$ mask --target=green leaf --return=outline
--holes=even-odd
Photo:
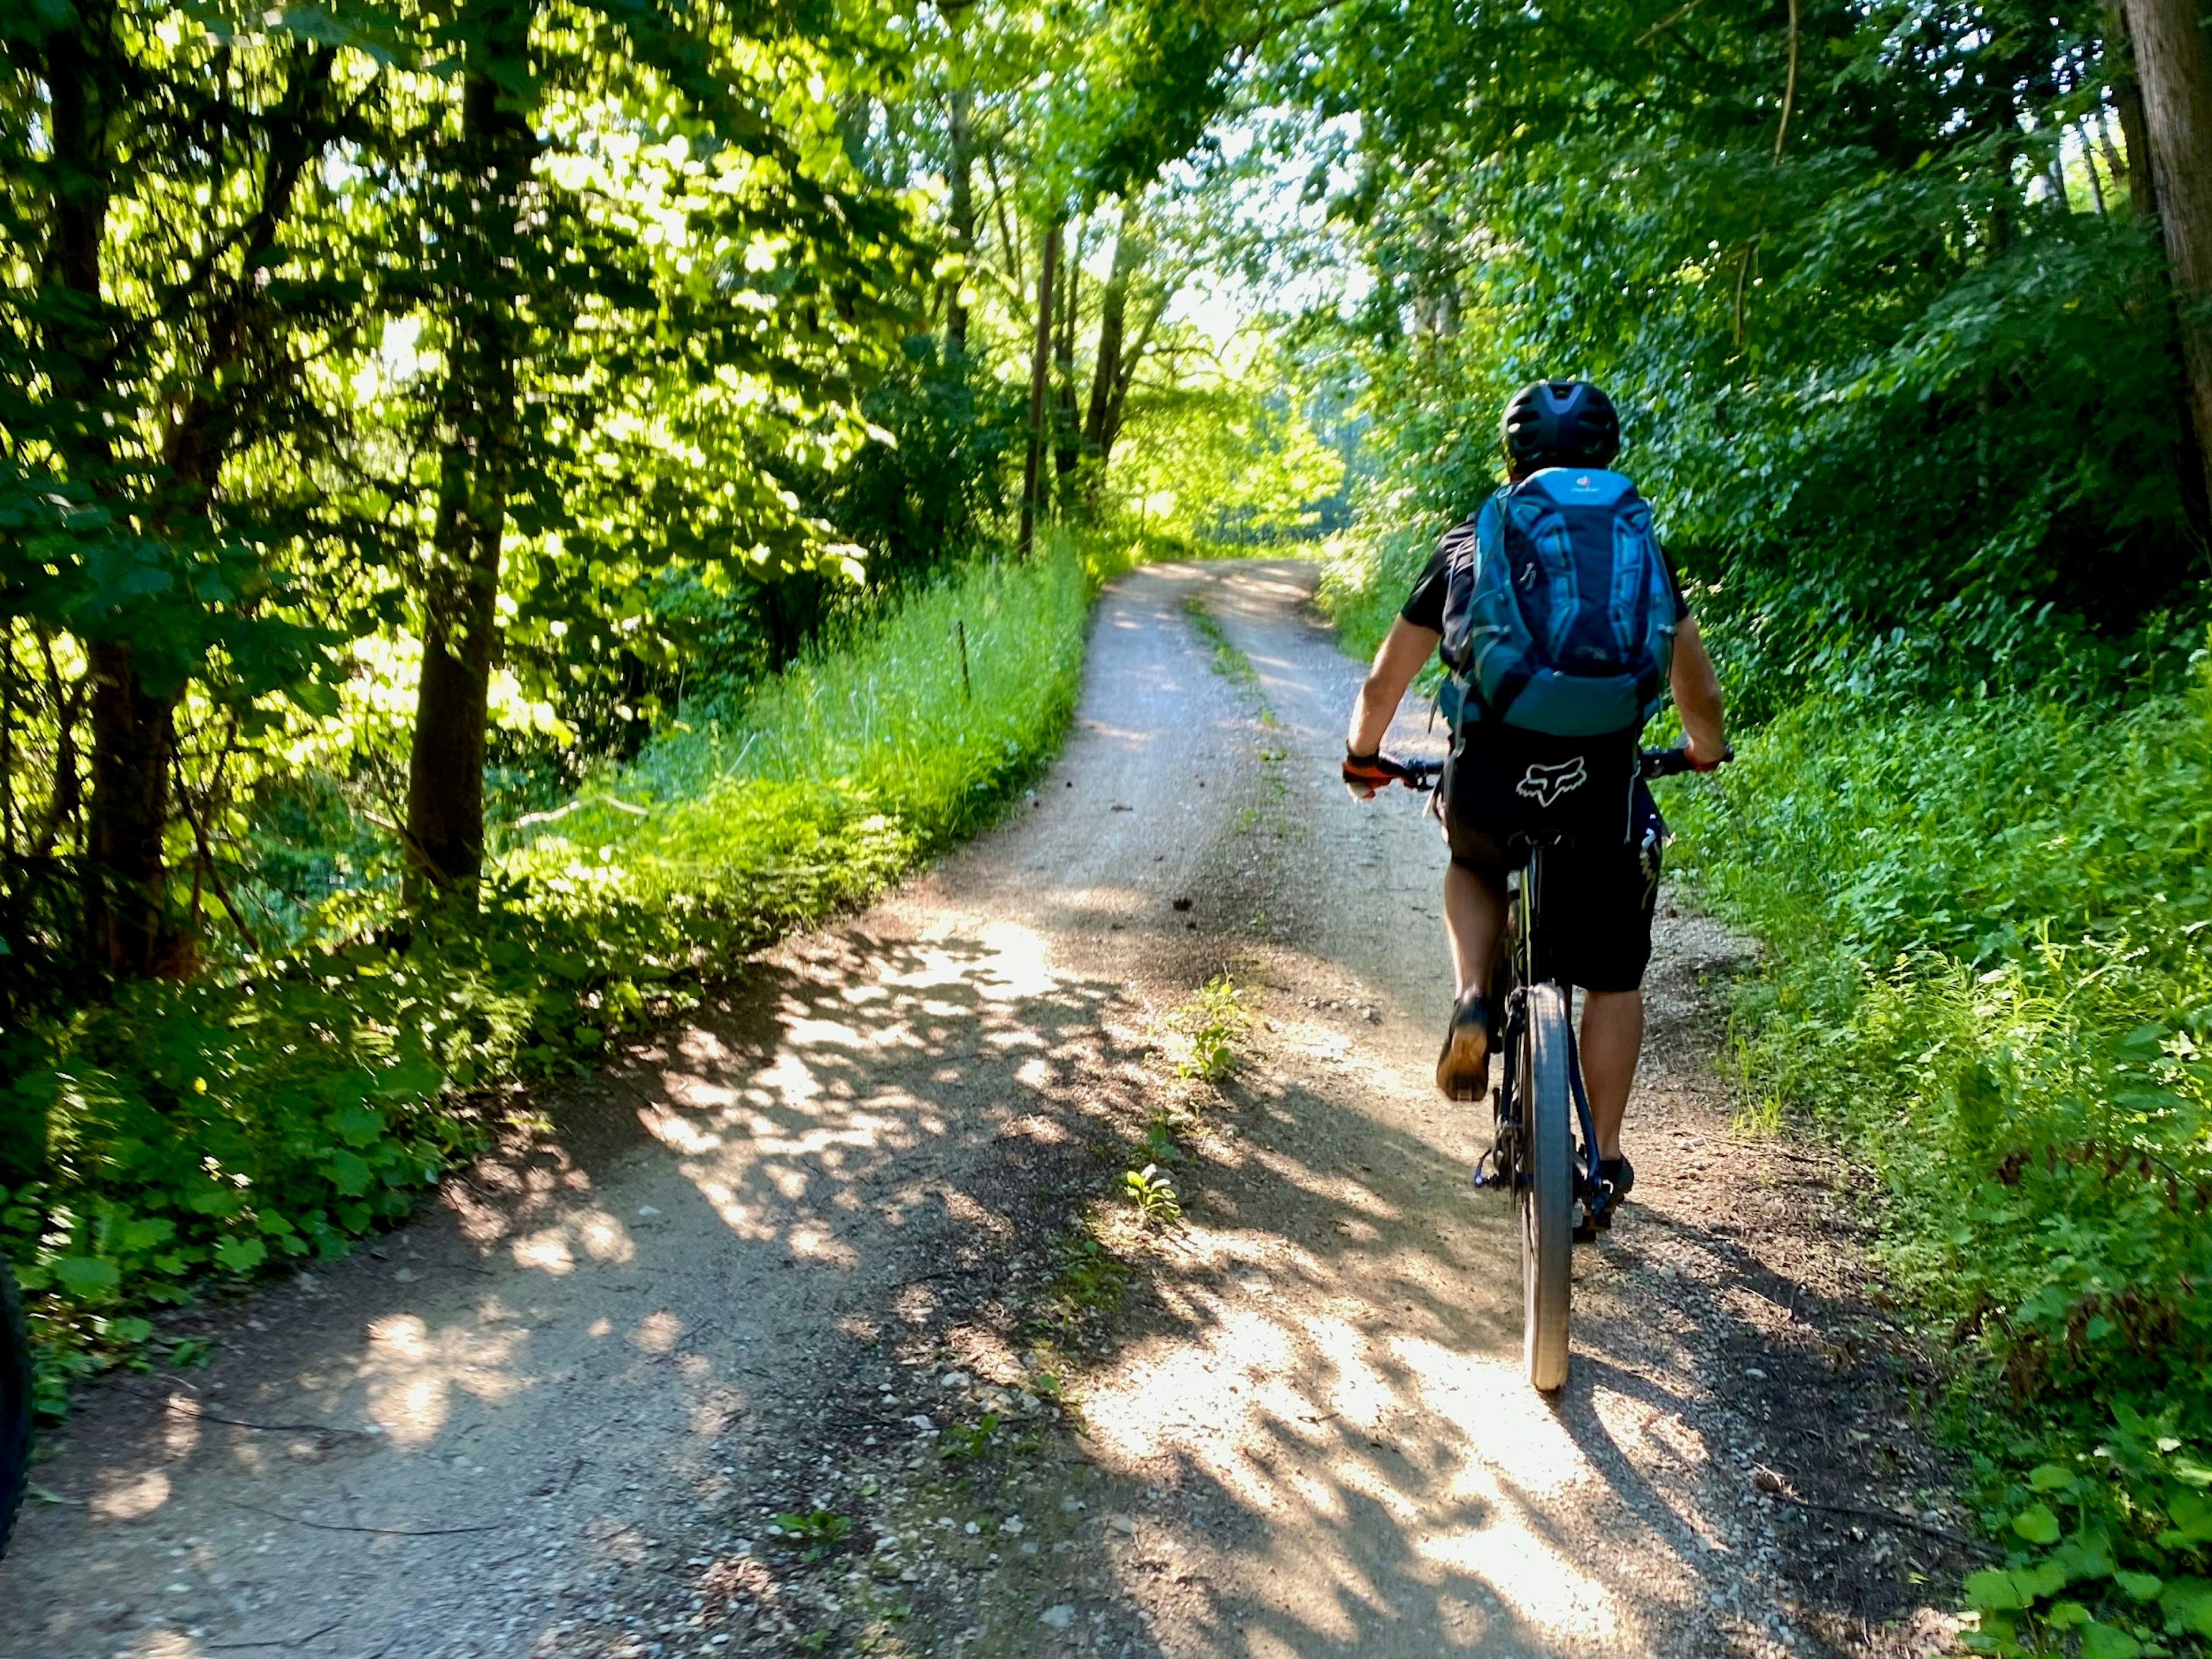
[[[2038,1503],[2029,1506],[2014,1517],[2011,1523],[2012,1529],[2023,1539],[2031,1543],[2047,1546],[2056,1543],[2061,1534],[2061,1526],[2057,1517],[2046,1505]]]
[[[2031,1605],[2034,1597],[2024,1592],[2009,1571],[2002,1569],[1986,1569],[1970,1575],[1966,1580],[1963,1588],[1968,1607],[1982,1610],[2005,1610],[2023,1608]]]
[[[333,1152],[329,1161],[329,1169],[331,1181],[337,1192],[344,1197],[357,1198],[367,1193],[371,1184],[373,1173],[369,1164],[356,1152],[341,1149]]]
[[[2169,1632],[2212,1636],[2212,1583],[2203,1579],[2190,1577],[2170,1581],[2163,1589],[2158,1599]]]
[[[120,1282],[120,1273],[114,1263],[99,1258],[85,1257],[64,1257],[51,1263],[52,1278],[73,1296],[88,1299],[115,1291]]]
[[[2124,1594],[2138,1602],[2146,1602],[2157,1598],[2163,1587],[2163,1581],[2154,1575],[2123,1570],[2112,1574],[2113,1581]]]
[[[343,1107],[331,1115],[330,1121],[332,1129],[348,1146],[356,1148],[367,1147],[383,1137],[386,1132],[384,1114],[379,1109],[363,1105]]]
[[[248,1237],[233,1237],[223,1239],[216,1248],[215,1259],[221,1267],[234,1273],[248,1273],[261,1265],[267,1258],[267,1248],[262,1238]]]
[[[2133,1637],[2112,1626],[2093,1623],[2082,1628],[2080,1638],[2081,1659],[2138,1659],[2144,1650],[2141,1644]]]
[[[2075,1478],[2073,1471],[2059,1464],[2045,1463],[2031,1471],[2027,1480],[2031,1489],[2039,1492],[2051,1492],[2069,1485]]]
[[[2212,1501],[2195,1492],[2186,1491],[2177,1493],[2167,1505],[2168,1528],[2160,1534],[2160,1541],[2173,1544],[2191,1544],[2212,1541]]]
[[[170,1242],[176,1234],[175,1222],[166,1218],[137,1218],[125,1224],[118,1234],[117,1247],[126,1253],[142,1254],[157,1249]]]

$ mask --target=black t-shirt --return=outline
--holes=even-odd
[[[1447,554],[1440,544],[1416,582],[1399,614],[1408,623],[1442,634],[1448,582]],[[1679,617],[1686,620],[1692,614],[1685,599],[1679,574],[1668,560],[1665,564],[1676,601]]]

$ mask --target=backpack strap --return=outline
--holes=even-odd
[[[1521,485],[1509,479],[1494,491],[1483,507],[1477,526],[1479,556],[1497,562],[1509,585],[1511,574],[1504,571],[1505,523],[1509,503]],[[1533,678],[1534,665],[1525,662],[1507,671],[1498,681],[1491,696],[1485,697],[1479,686],[1470,681],[1468,701],[1486,723],[1501,720]]]

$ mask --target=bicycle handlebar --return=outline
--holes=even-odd
[[[1694,771],[1686,746],[1676,746],[1641,750],[1639,758],[1643,774],[1647,778],[1664,777]],[[1444,763],[1434,760],[1396,760],[1380,757],[1396,769],[1395,781],[1408,788],[1423,793],[1435,788]],[[1724,749],[1719,764],[1734,759],[1732,746]]]
[[[1698,770],[1692,763],[1686,746],[1676,745],[1672,747],[1643,750],[1640,756],[1643,775],[1647,778],[1663,777]],[[1732,746],[1725,747],[1717,764],[1725,763],[1734,758]]]

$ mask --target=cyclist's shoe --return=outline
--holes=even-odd
[[[1627,1158],[1622,1157],[1600,1158],[1600,1177],[1606,1189],[1601,1202],[1590,1212],[1591,1226],[1596,1230],[1609,1230],[1614,1215],[1634,1185],[1634,1171]]]
[[[1489,1010],[1480,993],[1470,990],[1455,1002],[1446,1038],[1437,1066],[1436,1080],[1440,1091],[1451,1100],[1468,1101],[1480,1099],[1488,1092],[1489,1058],[1492,1037]]]

